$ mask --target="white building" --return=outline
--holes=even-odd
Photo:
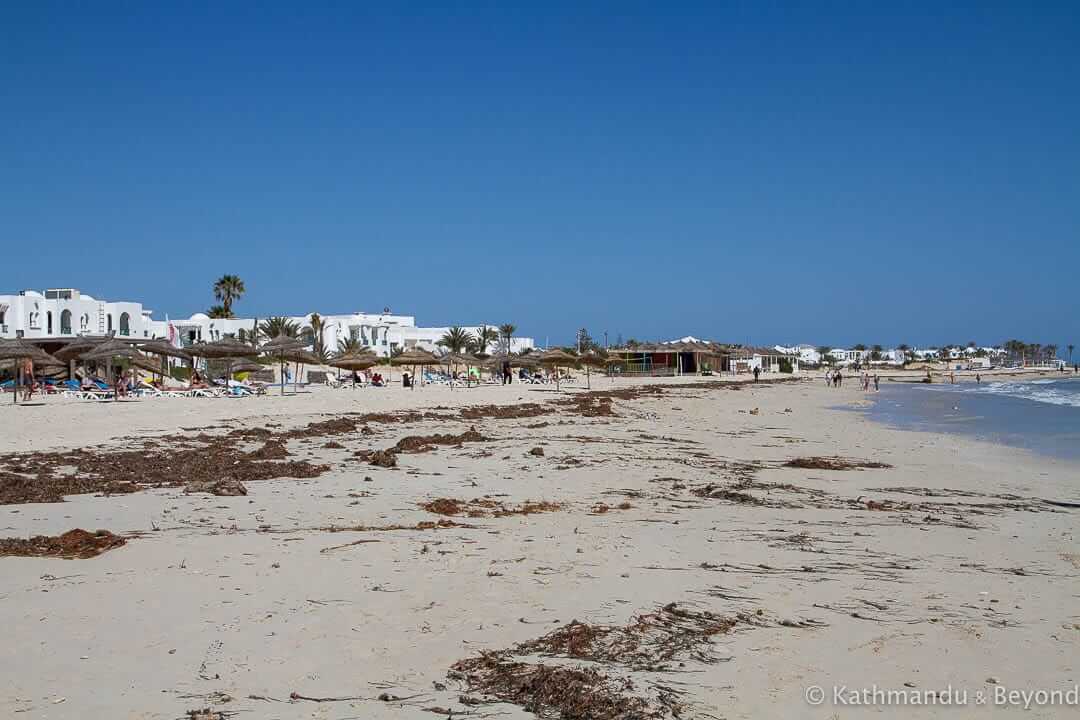
[[[78,336],[102,336],[110,334],[135,339],[165,338],[182,347],[252,332],[258,321],[254,318],[214,319],[200,312],[186,319],[152,320],[151,313],[136,302],[105,302],[83,294],[75,289],[50,289],[42,293],[28,289],[15,295],[0,295],[0,338],[22,337],[43,341],[65,341]],[[397,349],[420,348],[435,352],[437,341],[448,331],[448,327],[417,327],[414,316],[358,312],[339,315],[322,315],[324,348],[329,352],[336,351],[340,340],[354,338],[377,354],[384,357]],[[527,337],[513,337],[510,350],[516,352],[535,347],[534,339]],[[310,330],[312,314],[288,317],[303,331]],[[488,346],[488,353],[502,348],[499,340]],[[476,335],[482,326],[464,326],[465,330]]]
[[[15,295],[0,295],[0,336],[7,338],[24,337],[28,339],[61,339],[84,335],[105,335],[111,333],[124,337],[141,338],[152,338],[150,310],[144,310],[141,304],[133,302],[110,302],[98,300],[75,289],[48,289],[43,293],[27,289]]]
[[[821,354],[815,346],[807,344],[800,344],[792,346],[775,345],[774,349],[780,353],[787,355],[797,355],[800,365],[816,366],[821,364],[822,360]]]
[[[361,313],[336,315],[319,315],[323,325],[323,344],[326,351],[333,354],[341,342],[351,337],[378,355],[385,356],[396,350],[419,348],[434,352],[440,350],[436,343],[449,331],[449,327],[417,327],[414,316]],[[217,340],[223,337],[251,333],[264,318],[237,318],[229,319],[211,318],[201,312],[186,319],[152,321],[152,335],[168,338],[183,347],[199,342]],[[512,337],[510,351],[515,352],[536,347],[532,337]],[[310,333],[312,314],[301,316],[287,316],[288,320],[296,324],[304,335]],[[483,326],[461,326],[470,333],[476,336]],[[488,353],[501,348],[501,340],[488,345]]]
[[[828,352],[828,356],[833,359],[836,363],[841,365],[864,364],[869,360],[871,354],[870,350],[845,349],[837,348],[833,348]]]

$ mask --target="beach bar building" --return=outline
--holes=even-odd
[[[621,366],[621,374],[636,376],[675,376],[705,374],[720,371],[722,359],[722,347],[714,343],[699,342],[680,342],[640,345],[609,349],[609,354],[625,359]]]

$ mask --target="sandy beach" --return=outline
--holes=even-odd
[[[1065,691],[1080,682],[1080,554],[1075,509],[1053,503],[1080,501],[1076,464],[965,438],[879,427],[854,410],[866,397],[856,386],[832,391],[816,376],[757,385],[725,379],[594,380],[591,394],[579,384],[558,395],[548,386],[337,390],[319,387],[297,395],[237,399],[160,399],[98,404],[48,398],[40,406],[1,407],[5,482],[19,486],[0,508],[0,539],[57,535],[76,528],[110,531],[127,542],[91,558],[0,557],[0,624],[8,630],[0,654],[0,717],[129,718],[237,717],[299,719],[482,717],[650,717],[721,718],[987,717],[1006,691]],[[839,701],[833,687],[955,694],[958,707],[858,705]],[[241,479],[247,496],[185,492],[188,478],[174,469],[202,455],[197,473]],[[25,502],[36,478],[62,484],[82,475],[105,489],[52,502]],[[1024,718],[1071,717],[1077,707],[1030,706]],[[150,488],[124,493],[145,473]]]

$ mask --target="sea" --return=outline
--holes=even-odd
[[[864,411],[871,419],[899,428],[954,433],[1002,444],[1019,447],[1053,457],[1080,461],[1080,379],[1070,373],[1065,377],[949,384],[882,383],[880,393],[874,394],[874,402]]]

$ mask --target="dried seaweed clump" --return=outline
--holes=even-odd
[[[491,517],[503,517],[515,515],[527,515],[562,510],[562,504],[546,501],[526,501],[517,505],[510,505],[487,497],[469,500],[450,498],[439,498],[419,504],[421,508],[432,513],[448,516],[465,515],[472,518]]]
[[[355,453],[355,457],[372,465],[385,468],[391,468],[397,466],[397,454],[391,449],[385,450],[366,450]]]
[[[679,706],[662,692],[651,698],[638,694],[630,679],[609,677],[596,670],[542,665],[510,661],[501,653],[485,653],[479,657],[458,661],[448,675],[453,679],[464,680],[471,692],[481,693],[496,701],[515,704],[539,717],[566,720],[652,720],[677,715]]]
[[[474,428],[459,434],[436,434],[425,436],[406,436],[389,450],[398,453],[419,453],[434,450],[436,446],[441,445],[459,446],[466,442],[481,442],[488,439]]]
[[[671,603],[653,612],[639,614],[624,626],[595,625],[574,621],[544,636],[515,646],[512,652],[517,655],[540,653],[621,665],[637,670],[664,670],[668,663],[690,659],[706,663],[716,662],[711,642],[713,636],[730,633],[739,623],[760,624],[751,616],[743,613],[731,617],[679,607],[676,603]]]
[[[552,409],[536,403],[526,403],[513,405],[486,405],[463,408],[460,412],[460,417],[465,420],[479,420],[487,418],[496,419],[514,419],[535,417],[552,413]]]
[[[783,466],[794,468],[843,471],[857,469],[887,469],[893,467],[889,464],[882,462],[852,459],[837,457],[814,456],[794,458],[785,462]]]
[[[36,536],[29,539],[8,538],[0,540],[0,557],[8,556],[29,557],[46,557],[70,559],[88,559],[125,544],[126,539],[106,530],[99,530],[93,533],[80,529],[74,529],[57,536]]]
[[[764,501],[750,494],[716,484],[710,483],[703,486],[697,487],[691,490],[691,493],[699,497],[725,500],[736,504],[755,505],[763,505]]]

